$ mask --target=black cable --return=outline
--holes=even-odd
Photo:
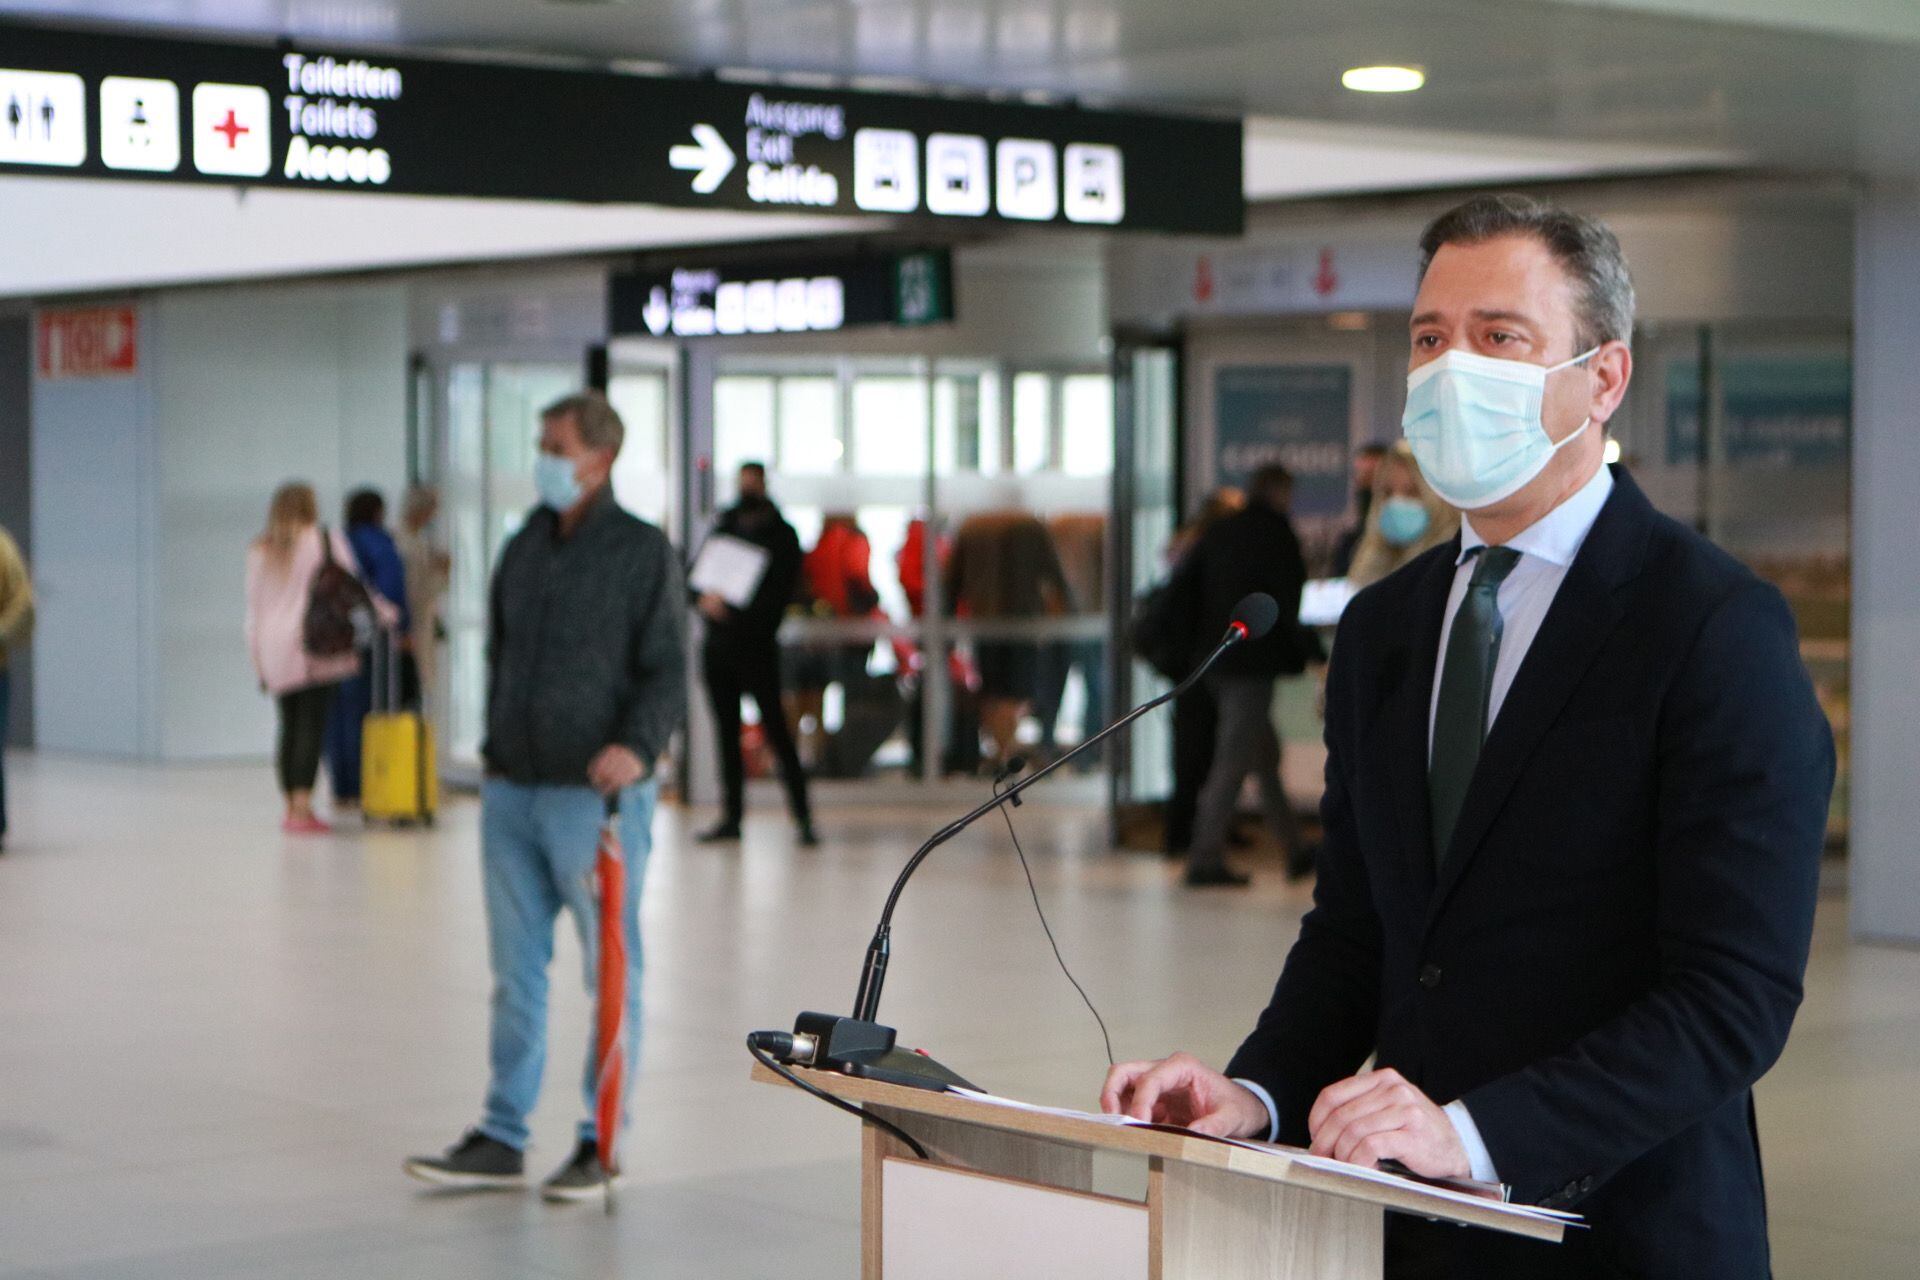
[[[1000,809],[1027,880],[1031,896],[1044,931],[1061,970],[1080,996],[1099,1026],[1103,1039],[1107,1059],[1111,1068],[1115,1063],[1110,1036],[1105,1022],[1084,988],[1071,972],[1061,952],[1042,906],[1032,872],[1012,821],[1009,806],[1002,804]],[[994,783],[994,794],[999,796],[1003,780],[997,778]]]
[[[931,1157],[922,1145],[897,1125],[817,1087],[801,1078],[761,1048],[756,1038],[759,1033],[750,1033],[746,1041],[750,1053],[763,1065],[799,1089],[884,1130],[903,1142],[923,1161],[930,1161]]]

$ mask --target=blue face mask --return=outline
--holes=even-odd
[[[1541,410],[1547,374],[1589,360],[1599,347],[1551,367],[1518,360],[1498,359],[1453,349],[1411,372],[1402,427],[1426,481],[1443,500],[1456,508],[1471,510],[1486,507],[1518,492],[1542,472],[1556,452],[1581,436],[1591,419],[1556,444],[1542,426]]]
[[[1389,544],[1396,547],[1409,546],[1425,536],[1431,523],[1427,508],[1417,499],[1402,497],[1388,498],[1380,508],[1379,527],[1382,535]]]
[[[536,457],[534,472],[535,487],[541,502],[556,511],[563,513],[573,508],[581,499],[583,492],[571,459],[542,452]]]

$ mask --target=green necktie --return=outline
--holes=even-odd
[[[1490,697],[1503,627],[1496,600],[1500,585],[1520,560],[1520,553],[1503,546],[1485,546],[1472,553],[1478,557],[1465,596],[1455,616],[1446,651],[1434,721],[1429,780],[1435,870],[1444,864],[1487,731]]]

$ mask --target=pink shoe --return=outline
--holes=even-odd
[[[333,828],[327,823],[313,814],[302,816],[288,816],[283,822],[282,831],[289,834],[311,834],[315,835],[332,834]]]

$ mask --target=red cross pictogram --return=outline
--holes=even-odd
[[[235,110],[229,109],[225,121],[213,127],[214,132],[224,134],[227,140],[227,144],[230,150],[236,148],[238,135],[251,132],[250,127],[239,124],[237,118]]]

